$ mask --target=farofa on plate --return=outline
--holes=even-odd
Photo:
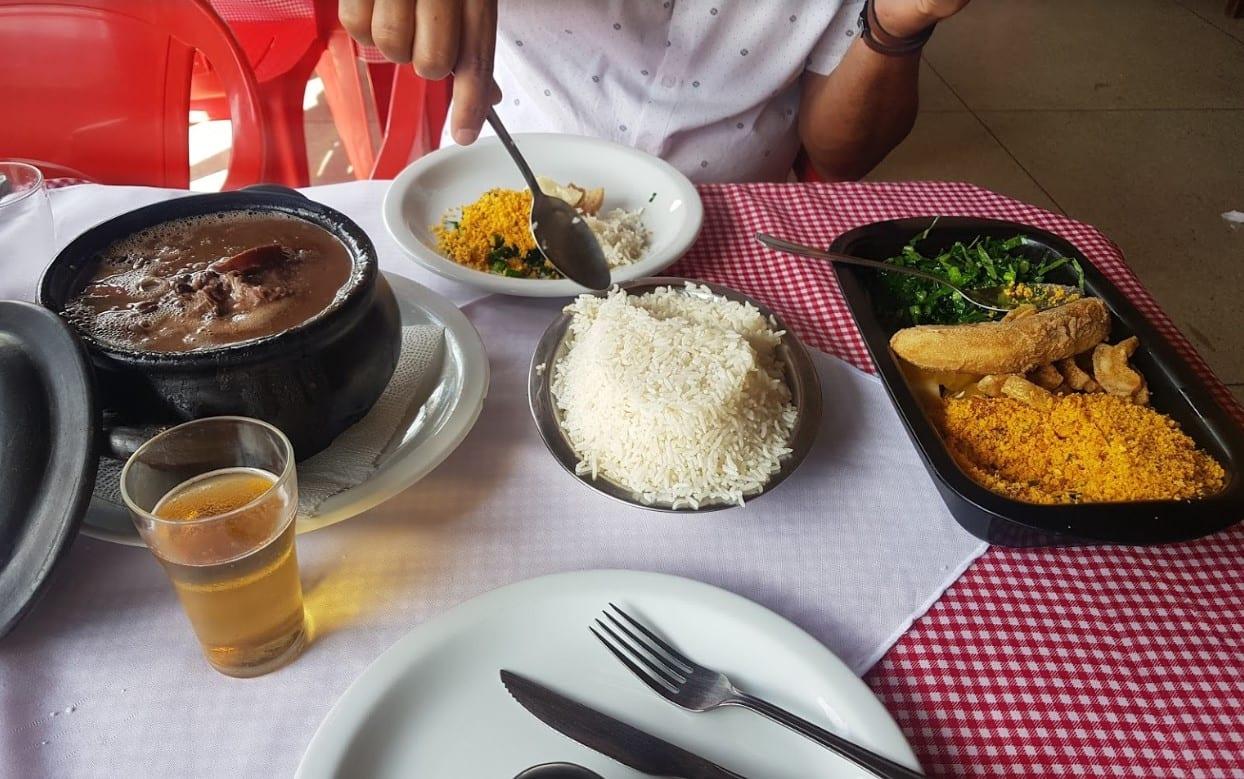
[[[446,213],[440,224],[431,226],[442,254],[456,263],[482,271],[515,278],[544,279],[561,279],[561,274],[545,259],[537,247],[529,226],[531,195],[529,190],[496,188],[485,192],[477,201]],[[604,189],[586,190],[573,184],[563,185],[544,177],[537,177],[543,193],[562,199],[578,209],[600,243],[610,268],[629,264],[638,260],[647,248],[650,236],[642,221],[642,208],[632,211],[616,208],[605,214],[598,214],[604,198]]]
[[[1225,470],[1208,454],[1200,450],[1173,420],[1149,407],[1106,393],[1055,395],[1045,409],[1008,397],[948,398],[934,416],[953,458],[973,479],[996,493],[1026,502],[1052,504],[1194,499],[1215,493],[1224,487]]]

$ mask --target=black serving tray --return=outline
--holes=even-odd
[[[1212,397],[1204,382],[1126,297],[1068,241],[1042,230],[1012,222],[960,217],[942,217],[937,219],[921,249],[933,251],[980,235],[1003,239],[1022,234],[1033,259],[1057,255],[1075,257],[1084,269],[1087,294],[1101,298],[1112,314],[1111,343],[1135,334],[1141,344],[1132,361],[1147,379],[1153,407],[1173,418],[1198,445],[1217,459],[1227,472],[1226,488],[1211,497],[1190,501],[1158,501],[1061,505],[1036,505],[1000,496],[974,482],[954,461],[901,370],[889,346],[890,337],[901,325],[882,317],[872,298],[877,286],[877,271],[838,264],[834,265],[844,296],[890,397],[953,517],[970,533],[992,544],[1017,547],[1105,544],[1151,545],[1192,539],[1214,533],[1244,518],[1244,431]],[[857,228],[840,235],[829,248],[833,251],[882,261],[898,254],[904,245],[934,222],[932,216],[879,222]],[[1053,273],[1048,280],[1075,283],[1070,270],[1063,277]]]

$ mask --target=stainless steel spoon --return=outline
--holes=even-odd
[[[1007,286],[995,286],[966,289],[930,273],[885,262],[866,259],[816,249],[784,240],[758,231],[754,237],[768,248],[810,258],[863,266],[888,272],[910,275],[941,284],[957,292],[972,304],[991,311],[1006,312],[1024,304],[1031,304],[1040,310],[1064,304],[1082,296],[1080,290],[1071,286],[1049,283],[1025,283],[1026,293],[1018,296],[1015,290]]]
[[[490,108],[486,119],[519,169],[532,194],[531,230],[537,246],[546,259],[562,274],[576,283],[593,290],[607,289],[611,282],[608,264],[598,240],[578,211],[563,200],[544,195],[533,173],[494,110]]]

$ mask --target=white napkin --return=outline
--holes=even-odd
[[[388,386],[378,401],[364,418],[337,437],[327,449],[298,464],[299,498],[299,516],[311,517],[325,500],[366,480],[375,470],[392,446],[401,441],[413,416],[427,399],[430,387],[436,380],[443,353],[444,335],[442,328],[430,325],[404,326],[401,357]]]
[[[431,325],[415,325],[403,327],[401,352],[393,376],[380,398],[364,418],[338,436],[327,449],[298,464],[299,514],[305,517],[313,516],[325,500],[364,481],[375,471],[388,449],[404,435],[414,414],[427,398],[426,384],[436,379],[435,369],[439,367],[444,340],[442,328]],[[122,506],[119,481],[123,462],[101,456],[94,491],[95,497]]]

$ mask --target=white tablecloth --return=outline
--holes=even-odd
[[[315,640],[300,660],[279,672],[254,680],[231,680],[208,669],[162,571],[147,551],[79,538],[36,609],[0,645],[0,775],[28,777],[290,776],[315,728],[352,678],[401,635],[456,603],[500,585],[550,572],[597,568],[629,568],[681,574],[735,591],[790,618],[835,651],[859,673],[867,669],[984,548],[949,517],[876,380],[831,357],[816,355],[825,394],[825,417],[815,450],[794,476],[774,493],[744,508],[697,516],[673,516],[626,507],[583,488],[548,457],[528,417],[525,374],[535,341],[560,303],[493,297],[465,306],[491,356],[493,382],[481,420],[459,450],[423,482],[368,514],[299,538],[299,552]],[[399,253],[379,221],[384,184],[365,182],[311,189],[308,194],[351,215],[374,237],[386,270],[410,276],[465,305],[479,296],[471,290],[426,274]],[[79,187],[53,193],[59,244],[105,217],[175,194],[134,188]],[[5,289],[33,288],[38,259],[10,259],[0,269]]]

